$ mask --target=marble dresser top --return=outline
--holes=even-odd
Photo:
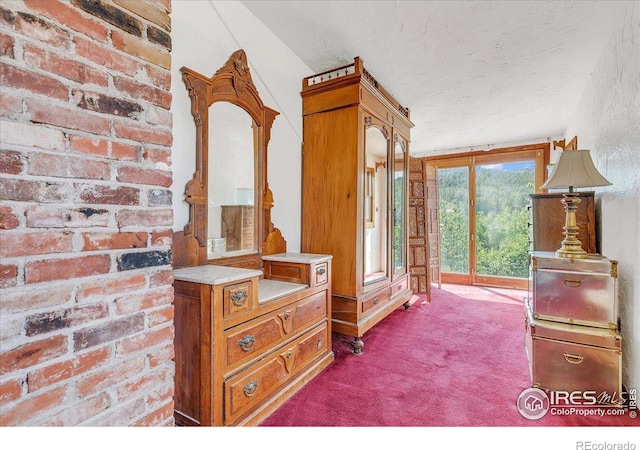
[[[260,279],[258,282],[258,296],[260,304],[268,301],[306,289],[309,285],[265,279]]]
[[[320,262],[328,260],[332,258],[332,255],[315,254],[305,253],[278,253],[280,254],[264,255],[263,254],[262,259],[268,261],[289,262],[296,263],[311,264]]]
[[[257,270],[213,265],[203,265],[201,266],[189,267],[174,270],[174,279],[182,281],[186,281],[212,285],[217,285],[244,279],[263,275],[262,271]]]

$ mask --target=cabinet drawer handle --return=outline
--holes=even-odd
[[[377,305],[379,303],[380,299],[378,298],[377,298],[373,301],[373,305]]]
[[[232,293],[231,296],[231,300],[235,306],[243,306],[245,303],[248,296],[248,294],[246,290],[239,290],[237,291]]]
[[[251,350],[254,346],[255,342],[255,336],[251,335],[247,335],[242,339],[238,342],[239,346],[243,349],[242,350],[246,352]]]
[[[326,272],[326,268],[324,267],[318,267],[320,268],[316,268],[316,274],[319,275],[324,275]]]
[[[246,397],[252,397],[256,392],[259,385],[258,381],[254,381],[256,380],[250,382],[242,388]]]
[[[323,342],[323,339],[319,339],[317,343],[317,350],[321,350]]]
[[[564,353],[564,357],[567,362],[571,364],[577,365],[582,363],[584,359],[584,356],[567,353]]]
[[[570,287],[578,287],[580,286],[582,281],[578,279],[564,279],[564,282],[565,286]]]

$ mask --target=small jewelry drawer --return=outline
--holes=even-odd
[[[225,319],[251,310],[254,302],[253,283],[250,279],[239,283],[223,287],[223,315]]]
[[[316,265],[314,270],[315,278],[315,285],[318,286],[327,283],[328,279],[328,262],[323,262],[325,263],[320,263]]]

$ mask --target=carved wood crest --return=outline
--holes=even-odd
[[[252,81],[250,70],[244,50],[240,49],[233,53],[227,61],[214,75],[219,75],[225,73],[230,73],[232,76],[232,84],[237,96],[241,97],[245,95],[247,90],[247,86],[251,86],[255,90],[255,86]]]

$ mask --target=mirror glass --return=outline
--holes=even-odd
[[[208,212],[207,249],[208,259],[214,259],[249,254],[258,252],[257,231],[255,185],[256,162],[254,144],[254,136],[255,124],[250,115],[241,108],[233,104],[225,102],[217,102],[212,104],[209,110],[208,175]]]
[[[393,188],[393,256],[394,272],[404,269],[406,265],[405,228],[405,191],[406,187],[405,156],[405,147],[402,141],[398,140],[395,144],[394,153]]]
[[[369,126],[366,131],[365,142],[365,204],[364,211],[365,217],[364,240],[364,283],[367,284],[387,276],[387,210],[388,200],[387,188],[388,184],[387,171],[388,141],[380,129],[374,126]]]

